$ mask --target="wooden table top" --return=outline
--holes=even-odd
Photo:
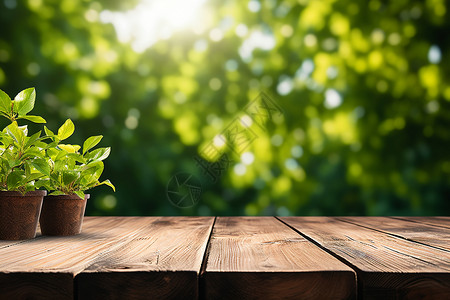
[[[239,299],[450,299],[450,217],[216,217],[85,217],[82,234],[70,237],[51,237],[41,236],[27,241],[0,241],[0,299]]]

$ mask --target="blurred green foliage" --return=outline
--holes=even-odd
[[[181,28],[169,37],[157,39],[152,45],[134,51],[131,43],[120,42],[111,23],[101,21],[102,13],[132,10],[140,1],[0,0],[0,88],[9,94],[15,94],[24,88],[33,86],[37,89],[36,114],[44,115],[53,130],[70,116],[78,128],[70,143],[81,143],[87,136],[104,134],[104,145],[112,145],[112,154],[106,163],[104,176],[116,184],[116,194],[105,188],[94,189],[86,214],[97,215],[349,215],[450,215],[450,51],[448,3],[443,0],[350,1],[316,0],[209,1],[204,5],[205,13],[198,29]],[[285,113],[271,126],[257,132],[258,136],[242,158],[228,151],[234,162],[216,184],[208,180],[193,158],[242,111],[246,104],[255,98],[260,90],[268,90]],[[202,180],[203,188],[200,203],[188,209],[175,208],[167,199],[166,189],[169,179],[179,171],[190,172]],[[146,32],[145,21],[140,30],[150,38],[153,31]]]

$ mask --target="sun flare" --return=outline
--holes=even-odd
[[[137,52],[142,52],[160,40],[169,38],[176,32],[180,30],[191,29],[195,32],[203,31],[204,25],[204,5],[207,0],[193,0],[189,1],[179,0],[166,0],[162,1],[154,0],[143,0],[134,9],[124,12],[116,12],[105,10],[99,15],[103,23],[112,23],[121,42],[131,42],[133,49]]]

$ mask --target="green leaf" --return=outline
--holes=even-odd
[[[10,115],[11,113],[11,100],[9,96],[3,91],[0,88],[0,112],[5,113],[3,114]]]
[[[53,196],[64,195],[66,195],[61,191],[55,191],[49,194],[49,195]]]
[[[44,178],[35,182],[35,185],[36,189],[42,188],[48,191],[50,191],[52,188],[50,184],[50,180],[48,178]]]
[[[39,116],[29,115],[27,116],[22,116],[16,119],[25,119],[35,123],[46,123],[46,120],[43,118]]]
[[[39,158],[37,158],[33,160],[32,159],[31,163],[38,171],[47,176],[50,176],[50,167],[48,163],[45,159]]]
[[[62,140],[66,139],[72,135],[75,129],[73,122],[69,119],[67,119],[65,123],[58,129],[58,135],[57,135],[60,140]]]
[[[54,162],[54,170],[60,172],[68,169],[67,166],[68,165],[66,161],[61,159],[58,159],[59,154]]]
[[[24,116],[34,108],[36,93],[34,88],[29,88],[22,91],[15,97],[14,102],[14,112],[17,112],[20,117]]]
[[[63,184],[67,186],[68,185],[77,180],[80,176],[79,172],[67,171],[66,171],[62,173],[62,178]]]
[[[24,187],[25,188],[20,189],[20,192],[24,195],[28,192],[36,190],[36,188],[34,184],[34,181],[30,181],[32,182],[27,182]]]
[[[68,152],[62,149],[58,151],[56,156],[54,160],[56,164],[57,163],[62,165],[66,165],[66,162],[65,162]]]
[[[79,181],[79,185],[84,189],[86,189],[97,185],[98,184],[98,180],[102,173],[104,169],[104,164],[100,161],[96,161],[94,162],[89,164],[85,166],[82,170],[81,176]]]
[[[38,179],[43,177],[44,175],[40,173],[32,173],[26,177],[26,181],[28,182],[37,180]]]
[[[2,132],[0,132],[1,133],[0,142],[1,143],[5,146],[8,146],[14,143],[14,139],[10,136],[6,134],[5,134]]]
[[[23,132],[25,137],[28,135],[28,126],[26,125],[22,125],[24,126],[18,126],[19,129]]]
[[[26,138],[26,141],[25,148],[27,148],[34,144],[36,142],[40,140],[40,137],[41,131],[38,131],[38,132],[34,134],[28,138]]]
[[[23,156],[21,157],[26,158],[43,158],[44,154],[37,148],[35,147],[31,147],[24,151]]]
[[[25,138],[24,131],[20,129],[17,123],[18,122],[14,122],[5,128],[8,135],[12,137],[18,144],[22,146],[24,143]]]
[[[56,149],[52,147],[52,148],[47,149],[46,154],[47,152],[47,156],[51,158],[54,162],[56,158],[59,153],[60,152]]]
[[[90,137],[84,142],[83,147],[83,155],[88,151],[94,147],[100,142],[103,137],[102,135],[97,135],[99,136],[92,136]]]
[[[52,131],[45,126],[44,125],[44,130],[46,135],[50,137],[54,137],[55,135]]]
[[[21,186],[25,184],[25,175],[19,170],[15,170],[9,174],[7,178],[7,182],[8,190],[15,190]]]
[[[74,193],[82,199],[84,199],[85,198],[85,194],[81,191],[75,191]]]
[[[68,153],[66,156],[71,159],[75,161],[83,164],[87,162],[86,161],[82,155],[78,153]]]
[[[94,176],[94,179],[97,180],[100,176],[104,169],[104,165],[103,162],[99,161],[95,161],[85,166],[84,167],[82,170],[83,171],[82,176],[87,178],[89,176]]]
[[[109,155],[111,151],[111,148],[109,147],[105,148],[101,148],[94,150],[86,155],[86,158],[91,161],[101,161],[107,158]]]
[[[10,162],[11,162],[15,161],[10,152],[4,151],[1,156],[2,162],[2,166],[7,169],[11,169],[10,166]],[[5,171],[5,173],[8,172],[10,171]]]
[[[68,153],[76,153],[76,149],[73,145],[67,144],[59,144],[58,147],[59,148],[67,152]]]
[[[56,142],[54,142],[47,144],[43,142],[39,142],[34,145],[43,149],[54,149],[58,144],[58,142],[54,141]],[[57,151],[56,148],[55,151]]]
[[[21,165],[22,161],[18,159],[19,160],[13,159],[9,160],[8,159],[7,164],[9,169],[12,169]]]
[[[114,192],[116,191],[115,186],[109,181],[111,180],[106,180],[102,182],[98,185],[106,185],[112,188]]]
[[[49,179],[55,183],[60,183],[60,173],[58,172],[54,172],[56,173],[51,173],[50,177],[51,178]]]

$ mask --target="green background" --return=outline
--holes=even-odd
[[[210,1],[205,4],[208,19],[202,32],[194,32],[188,28],[177,30],[170,38],[159,40],[143,52],[134,52],[131,43],[119,43],[113,24],[100,22],[102,11],[126,11],[134,8],[139,1],[0,0],[0,88],[11,96],[28,87],[37,87],[36,113],[47,118],[49,128],[55,130],[69,117],[75,122],[76,132],[69,142],[80,143],[89,136],[102,134],[106,137],[99,146],[112,146],[112,154],[105,162],[103,179],[110,178],[117,188],[116,194],[106,187],[92,189],[86,215],[450,215],[450,49],[448,8],[443,0],[411,1],[329,1]],[[255,131],[257,137],[249,146],[244,161],[230,149],[223,150],[234,161],[216,182],[212,182],[197,165],[194,157],[237,117],[242,117],[244,108],[262,90],[267,91],[283,110],[283,114]],[[178,171],[193,174],[203,185],[198,203],[190,208],[177,208],[167,199],[167,184]],[[243,54],[246,46],[257,35],[266,37],[265,45]]]

